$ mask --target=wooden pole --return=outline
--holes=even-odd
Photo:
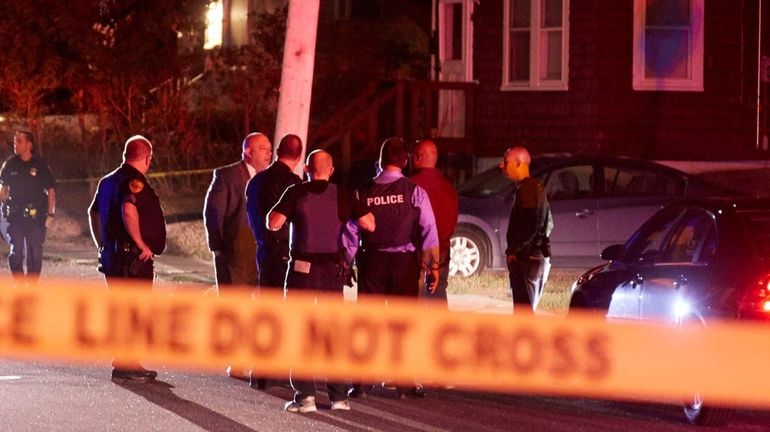
[[[294,171],[301,175],[306,151],[313,76],[317,26],[320,0],[289,0],[287,25],[276,127],[274,146],[277,146],[281,138],[287,134],[294,134],[300,137],[303,143],[302,161]]]

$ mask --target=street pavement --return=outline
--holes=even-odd
[[[117,384],[110,381],[110,364],[68,364],[40,359],[6,358],[0,358],[0,431],[119,431],[233,431],[237,432],[270,431],[497,431],[518,430],[540,432],[562,431],[579,432],[613,431],[644,432],[692,431],[682,420],[681,408],[671,405],[602,401],[584,399],[472,392],[429,385],[427,399],[398,400],[393,389],[376,388],[369,398],[353,400],[351,412],[331,411],[323,392],[318,394],[319,413],[297,415],[283,411],[284,405],[293,395],[284,376],[264,391],[252,389],[247,382],[214,373],[202,373],[169,369],[147,362],[146,366],[159,371],[157,382],[145,384]],[[103,280],[97,271],[93,247],[89,243],[74,244],[46,242],[43,278],[67,278],[81,280]],[[158,258],[158,289],[173,289],[183,283],[197,285],[204,291],[213,287],[212,264],[206,260],[165,256]],[[481,296],[449,296],[453,310],[470,310],[488,313],[510,313],[510,303]],[[742,411],[725,431],[757,432],[769,430],[770,415],[769,411]],[[3,264],[0,273],[8,272]]]
[[[286,379],[275,381],[267,391],[257,391],[250,388],[247,382],[227,377],[224,372],[218,375],[165,369],[149,362],[146,366],[159,370],[158,380],[152,384],[115,384],[110,379],[110,364],[65,364],[37,359],[3,358],[0,364],[0,430],[61,431],[98,430],[121,431],[273,431],[302,430],[326,431],[339,430],[438,430],[416,420],[402,417],[387,409],[354,405],[354,410],[363,411],[368,423],[390,426],[384,429],[370,427],[349,419],[349,413],[330,412],[328,401],[319,398],[319,414],[309,416],[288,414],[282,410],[283,404],[293,396]],[[64,279],[86,281],[102,281],[103,277],[96,269],[96,252],[88,241],[73,242],[49,240],[45,243],[42,279]],[[213,263],[209,260],[169,255],[163,255],[156,258],[156,289],[174,289],[183,285],[200,287],[204,291],[214,288]],[[449,296],[450,305],[455,310],[502,313],[511,311],[510,303],[479,295]],[[395,395],[383,390],[386,400],[396,402]],[[2,262],[0,275],[8,273],[7,267]],[[355,292],[348,289],[345,296],[354,298]],[[4,256],[8,249],[0,246],[0,254]]]

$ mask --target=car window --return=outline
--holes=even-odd
[[[487,170],[470,179],[457,188],[458,194],[465,196],[482,198],[494,195],[500,192],[507,187],[511,186],[512,182],[504,176],[500,168],[495,167]]]
[[[708,262],[715,250],[716,246],[715,240],[716,234],[714,218],[710,213],[700,209],[690,209],[685,214],[670,237],[666,245],[662,248],[658,262],[679,263]]]
[[[572,199],[579,199],[590,198],[592,194],[592,181],[593,167],[590,165],[578,165],[555,169],[546,176],[545,181],[545,188],[549,201],[556,201]]]
[[[632,168],[608,166],[604,168],[605,192],[606,196],[619,197],[669,196],[677,196],[683,194],[686,186],[685,180],[680,176],[673,174],[637,168]]]
[[[513,182],[505,177],[502,171],[499,167],[495,166],[480,173],[459,186],[457,189],[458,194],[467,197],[483,198],[498,194],[507,188],[513,189]],[[559,158],[545,157],[534,157],[531,162],[530,169],[533,176],[539,178],[542,182],[542,173],[545,167],[554,162],[560,160]]]
[[[635,233],[631,237],[626,244],[626,257],[631,260],[636,260],[642,257],[653,255],[657,256],[672,228],[678,220],[683,210],[681,209],[671,209],[657,214],[644,225]]]

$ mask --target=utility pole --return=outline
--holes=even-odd
[[[284,48],[280,89],[274,145],[277,146],[281,138],[287,134],[294,134],[300,137],[303,143],[302,161],[294,171],[301,176],[307,145],[307,138],[312,88],[316,38],[320,0],[289,0],[286,36]]]

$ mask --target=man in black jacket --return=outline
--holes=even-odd
[[[529,168],[531,161],[530,153],[523,147],[515,147],[507,150],[499,166],[506,177],[515,182],[517,186],[508,224],[506,256],[509,273],[509,281],[513,300],[514,312],[531,313],[541,293],[545,258],[550,256],[548,233],[548,220],[550,208],[544,188],[540,181],[530,176]]]
[[[297,136],[289,134],[282,138],[276,150],[277,160],[271,164],[268,168],[254,176],[249,182],[246,189],[247,211],[249,225],[258,244],[257,259],[259,270],[259,283],[261,287],[283,288],[289,257],[289,228],[285,226],[277,231],[268,231],[265,226],[267,213],[278,201],[286,189],[291,185],[301,183],[301,178],[292,172],[301,159],[303,147],[301,139]]]

